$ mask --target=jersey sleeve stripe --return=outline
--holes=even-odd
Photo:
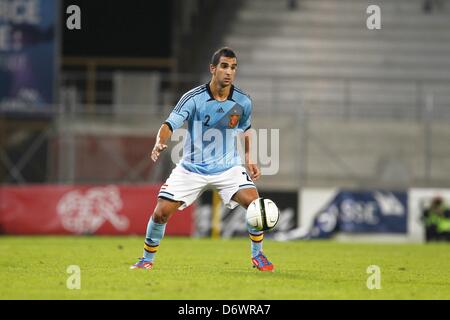
[[[177,105],[174,110],[175,112],[179,112],[186,102],[190,99],[196,96],[197,95],[202,93],[206,91],[206,89],[193,93],[189,95],[184,98],[183,97],[183,101],[180,101]]]
[[[176,111],[180,105],[184,103],[184,101],[190,97],[193,93],[201,89],[202,88],[196,88],[190,91],[185,93],[180,99],[177,103],[175,107],[174,106],[174,111]]]
[[[179,111],[181,108],[185,103],[188,100],[194,96],[204,91],[206,91],[206,89],[204,85],[201,86],[193,90],[189,92],[188,92],[184,95],[183,96],[177,104],[174,109],[174,111]]]
[[[234,87],[234,90],[239,93],[248,97],[249,98],[250,98],[249,94],[246,93],[237,87]]]

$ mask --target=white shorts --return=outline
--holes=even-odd
[[[204,175],[191,172],[185,169],[180,164],[175,167],[167,180],[160,189],[158,197],[176,201],[184,202],[179,208],[179,211],[189,206],[198,198],[201,193],[210,187],[216,188],[223,202],[228,208],[232,209],[240,205],[231,199],[236,192],[242,189],[251,188],[257,188],[247,173],[245,168],[241,166],[235,166],[224,172],[216,175]]]

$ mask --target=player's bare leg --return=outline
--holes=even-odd
[[[142,258],[140,258],[138,262],[131,266],[131,269],[145,269],[150,270],[153,266],[153,262],[161,240],[164,235],[166,225],[169,219],[177,210],[182,204],[182,202],[167,200],[162,198],[158,198],[158,201],[153,213],[148,222],[146,236],[144,244],[144,253]]]
[[[232,199],[238,203],[243,207],[247,209],[251,202],[260,197],[256,188],[248,188],[246,189],[242,189],[235,193]]]
[[[263,239],[264,235],[263,231],[259,231],[247,226],[251,242],[252,258],[252,263],[258,270],[263,271],[273,271],[274,267],[273,265],[266,257],[263,253],[262,248]],[[232,198],[233,200],[237,202],[243,207],[247,209],[251,202],[260,197],[256,188],[248,188],[239,190]]]

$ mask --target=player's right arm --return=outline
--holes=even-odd
[[[158,158],[161,152],[167,148],[167,142],[170,138],[174,130],[180,128],[184,123],[187,120],[191,117],[195,109],[195,103],[192,98],[192,94],[187,93],[181,98],[167,119],[162,125],[159,129],[155,145],[151,153],[151,158],[155,163]]]
[[[157,138],[155,144],[151,153],[151,159],[155,162],[156,162],[161,152],[167,148],[167,142],[170,138],[172,134],[172,131],[167,123],[163,123],[165,124],[162,124],[158,132]]]

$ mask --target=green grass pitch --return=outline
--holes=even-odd
[[[311,299],[450,299],[450,244],[441,243],[431,244],[372,244],[340,243],[332,241],[305,241],[279,242],[264,240],[264,251],[277,268],[274,273],[260,272],[250,266],[250,241],[244,238],[225,240],[167,237],[163,239],[152,271],[128,269],[142,253],[143,237],[99,237],[31,236],[25,237],[1,236],[0,241],[0,299],[150,299],[171,300],[194,299],[218,300]],[[367,286],[367,267],[376,264],[380,269],[381,288],[369,290]],[[69,265],[80,266],[80,289],[68,289],[66,283],[71,274],[66,272]]]

